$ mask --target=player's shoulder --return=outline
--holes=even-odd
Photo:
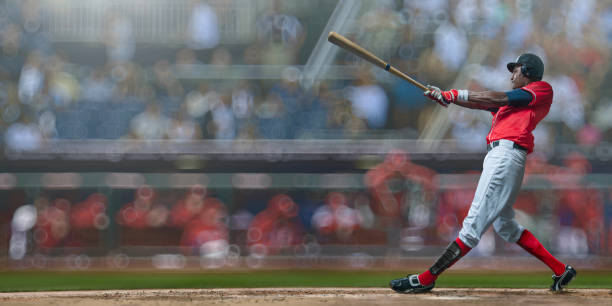
[[[529,89],[534,91],[545,92],[549,91],[551,92],[553,91],[552,87],[548,82],[544,81],[534,81],[536,82],[532,82],[522,88]]]
[[[542,81],[535,81],[537,82],[532,82],[521,88],[531,93],[534,100],[543,101],[552,101],[553,95],[553,91],[552,87],[548,82]]]

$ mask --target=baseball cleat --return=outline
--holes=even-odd
[[[566,286],[569,284],[572,279],[576,277],[577,273],[575,269],[569,265],[566,265],[565,271],[561,276],[552,275],[553,283],[550,288],[550,290],[555,292],[560,291]]]
[[[430,291],[435,287],[435,282],[425,286],[421,285],[417,275],[409,275],[408,277],[396,279],[390,281],[389,285],[391,289],[399,293],[425,293]]]

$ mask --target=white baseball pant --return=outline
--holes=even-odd
[[[502,139],[499,144],[488,152],[483,163],[483,170],[479,180],[475,195],[467,215],[463,222],[463,226],[458,237],[468,246],[473,248],[478,244],[481,237],[492,223],[497,234],[506,241],[514,243],[520,238],[524,228],[514,220],[514,214],[513,205],[515,201],[523,179],[527,152],[513,148],[513,142]]]

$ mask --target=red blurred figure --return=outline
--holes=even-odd
[[[554,202],[557,196],[552,187],[559,174],[563,174],[565,170],[561,167],[547,163],[546,159],[543,155],[536,152],[528,155],[526,160],[525,173],[523,179],[523,185],[529,186],[533,184],[544,185],[550,185],[551,188],[520,190],[515,201],[514,208],[523,212],[530,216],[536,217],[541,210],[546,208],[545,206]]]
[[[533,152],[535,153],[530,154],[527,156],[524,181],[527,181],[531,175],[550,175],[563,174],[566,170],[562,167],[550,164],[546,160],[544,155]]]
[[[461,227],[461,225],[469,210],[477,185],[476,181],[464,180],[460,181],[448,186],[440,193],[436,216],[437,220],[436,224],[438,237],[445,241],[452,239],[457,235]],[[476,171],[469,171],[464,174],[467,175],[477,175],[480,173]]]
[[[171,209],[170,214],[169,225],[182,228],[188,224],[193,219],[198,216],[204,207],[207,192],[205,187],[200,185],[196,185],[189,190],[183,199],[179,200]]]
[[[359,212],[349,206],[347,197],[344,193],[338,192],[330,192],[326,198],[325,204],[316,209],[312,217],[312,222],[317,232],[322,240],[329,240],[333,242],[341,241],[342,242],[351,242],[354,234],[359,228],[363,218]]]
[[[411,196],[402,188],[396,188],[398,183],[403,187],[406,180],[409,180],[422,186],[424,199],[425,202],[430,202],[433,198],[436,189],[435,178],[436,172],[428,168],[411,162],[408,153],[401,150],[393,150],[388,155],[385,161],[371,169],[366,173],[365,182],[370,189],[374,198],[372,210],[380,216],[395,218],[400,217],[405,209],[404,204],[410,202],[405,198]]]
[[[567,168],[569,172],[573,174],[584,175],[591,172],[592,168],[590,163],[585,156],[577,152],[574,152],[567,155],[564,160],[564,163]]]
[[[267,208],[255,216],[247,232],[247,240],[251,253],[263,256],[278,254],[288,247],[301,244],[302,243],[303,229],[302,225],[297,217],[299,209],[298,205],[287,195],[283,194],[278,194],[270,199]]]
[[[201,208],[196,216],[188,222],[181,237],[181,246],[185,247],[188,253],[199,252],[200,255],[206,255],[223,253],[227,252],[229,235],[226,223],[227,217],[227,211],[225,206],[222,202],[215,198],[207,198],[202,201]]]
[[[70,223],[72,228],[77,229],[96,229],[101,230],[106,229],[109,223],[107,215],[106,216],[107,201],[106,197],[100,193],[94,193],[89,196],[83,201],[72,206],[70,214]]]
[[[69,218],[70,208],[70,203],[68,200],[60,198],[55,200],[53,204],[49,205],[46,201],[39,201],[38,208],[37,222],[34,231],[34,239],[38,247],[47,248],[55,247],[62,243],[67,236],[70,230]]]
[[[166,224],[168,213],[166,208],[162,205],[155,203],[155,191],[149,186],[142,186],[137,189],[134,201],[126,204],[119,211],[116,216],[116,221],[121,225],[133,228],[137,228],[141,229],[149,227],[159,227]]]
[[[584,176],[591,171],[591,164],[582,154],[575,152],[567,155],[564,160],[567,175],[563,176],[564,182],[564,187],[560,193],[558,212],[562,226],[570,226],[576,229],[581,229],[587,237],[587,244],[591,250],[598,250],[604,241],[604,225],[602,221],[603,212],[603,200],[602,193],[597,190],[588,186],[583,180]]]

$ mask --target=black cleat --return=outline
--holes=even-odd
[[[435,282],[425,286],[421,285],[418,278],[418,275],[409,275],[408,277],[391,280],[389,284],[390,288],[399,293],[425,293],[430,291],[435,287]]]
[[[569,265],[566,265],[565,270],[563,274],[559,276],[554,275],[552,276],[553,282],[553,283],[550,288],[550,290],[555,292],[562,291],[562,289],[570,283],[570,281],[576,277],[577,273],[575,269]]]

